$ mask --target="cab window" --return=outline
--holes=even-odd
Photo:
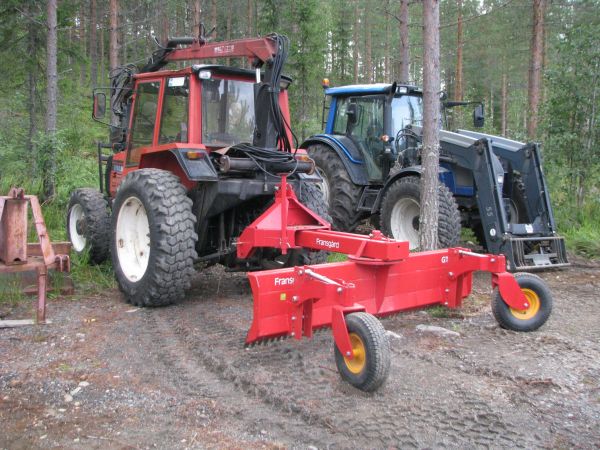
[[[138,163],[140,158],[140,153],[139,148],[149,146],[153,144],[154,127],[155,127],[160,89],[160,81],[139,83],[136,90],[136,94],[130,142],[130,146],[127,164]]]
[[[254,85],[249,82],[221,79],[202,80],[202,135],[203,143],[210,146],[224,147],[244,142],[252,142],[255,125],[254,94]]]
[[[189,77],[173,77],[167,79],[162,109],[159,138],[159,144],[163,144],[177,142],[184,143],[188,143],[188,115],[189,93]]]

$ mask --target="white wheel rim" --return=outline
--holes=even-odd
[[[410,250],[417,248],[419,244],[419,233],[418,227],[420,212],[419,203],[414,200],[408,198],[404,198],[398,200],[391,210],[390,225],[391,231],[394,239],[402,241],[408,241]]]
[[[146,211],[141,201],[136,197],[133,196],[126,199],[118,212],[117,224],[115,234],[117,254],[119,265],[122,272],[129,281],[136,282],[140,280],[145,274],[148,264],[150,252],[150,234],[148,218]]]
[[[82,223],[85,219],[85,213],[82,206],[79,204],[75,204],[71,209],[69,215],[69,234],[70,238],[73,248],[76,252],[81,252],[86,248],[87,240],[84,234],[78,232],[77,225],[78,223]]]
[[[317,187],[320,189],[323,195],[325,203],[329,205],[329,202],[330,188],[328,179],[324,172],[318,167],[316,168],[317,172],[321,177],[323,182],[317,183]]]

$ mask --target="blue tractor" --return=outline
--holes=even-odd
[[[312,136],[301,145],[312,157],[323,180],[321,187],[327,200],[334,227],[344,231],[353,231],[361,221],[368,218],[387,235],[396,239],[409,241],[411,249],[418,246],[420,198],[422,115],[422,92],[418,87],[393,83],[326,87],[323,113],[324,133]],[[440,140],[439,230],[438,239],[440,248],[455,246],[460,238],[461,226],[471,228],[484,249],[491,253],[506,255],[510,270],[520,270],[568,265],[564,239],[558,236],[545,178],[542,169],[539,143],[523,143],[482,133],[463,130],[450,131],[442,130]],[[483,104],[477,104],[473,112],[474,127],[483,127]],[[441,102],[445,114],[447,108],[472,104],[473,102]]]

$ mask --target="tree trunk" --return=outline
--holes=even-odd
[[[85,18],[85,13],[84,2],[82,2],[79,9],[79,19],[80,17],[78,33],[79,41],[79,46],[81,54],[80,63],[80,86],[84,86],[85,84],[87,72],[87,67],[86,63],[88,52],[87,53]]]
[[[201,5],[201,0],[194,0],[194,8],[193,15],[194,13],[193,32],[193,36],[199,35],[198,34],[201,21],[201,11],[202,13]]]
[[[358,39],[359,19],[359,11],[358,0],[355,0],[354,7],[355,5],[354,14],[353,41],[353,52],[354,68],[353,75],[354,83],[358,83],[359,63]]]
[[[104,26],[103,24],[100,28],[100,56],[99,77],[102,82],[101,84],[106,84],[104,83],[105,77],[105,47],[104,30]]]
[[[409,84],[409,29],[408,25],[409,15],[409,0],[400,0],[400,24],[399,28],[400,36],[400,57],[398,78],[400,83],[405,84]]]
[[[92,87],[96,87],[98,81],[97,40],[97,0],[90,0],[90,16],[89,21],[90,37],[89,35],[90,43],[90,79]]]
[[[506,73],[502,73],[502,88],[501,97],[502,95],[501,104],[501,124],[502,136],[505,137],[507,136],[507,102],[508,78]]]
[[[440,58],[439,35],[439,0],[423,0],[423,7],[423,104],[424,108],[423,123],[423,140],[422,159],[423,171],[421,187],[420,243],[422,251],[437,249],[438,241],[437,237],[438,223],[438,189],[440,110],[439,102],[440,84]]]
[[[56,143],[55,138],[57,127],[57,109],[58,87],[57,60],[57,0],[47,0],[47,68],[46,72],[47,78],[47,99],[46,122],[47,144],[44,150],[44,197],[49,200],[55,196],[56,188]]]
[[[118,37],[118,0],[110,0],[110,33],[109,56],[110,71],[115,70],[119,65],[118,54],[119,50]],[[112,111],[112,101],[111,104],[111,124],[114,126],[119,126],[118,118]]]
[[[542,64],[543,56],[544,16],[546,4],[546,0],[533,0],[533,21],[531,45],[529,74],[528,97],[528,107],[529,115],[527,123],[527,134],[530,139],[535,139],[537,133],[539,106],[540,101]]]
[[[161,9],[162,11],[160,24],[161,30],[161,42],[166,46],[168,40],[170,28],[169,19],[170,15],[171,17],[171,12],[166,4],[166,0],[161,0]]]
[[[385,32],[384,55],[384,82],[390,82],[390,78],[391,73],[390,66],[390,42],[389,23],[389,19],[386,13],[385,20]]]
[[[462,4],[462,0],[458,0],[457,3],[458,12],[457,27],[457,43],[456,60],[455,83],[454,101],[463,101],[464,96],[463,79],[463,27]]]
[[[27,144],[28,154],[34,156],[34,141],[37,131],[36,108],[37,84],[37,59],[38,37],[38,28],[34,26],[27,27],[27,50],[30,61],[27,78],[28,92],[28,97],[27,102],[29,121],[29,127],[27,139]],[[33,17],[34,13],[33,4],[28,4],[28,14]],[[31,167],[34,167],[34,158],[32,157]]]
[[[252,37],[254,33],[253,20],[254,14],[254,4],[253,0],[248,0],[247,3],[248,25],[247,27],[248,37]]]
[[[373,74],[372,51],[372,32],[370,23],[370,19],[368,10],[365,10],[364,18],[365,22],[364,27],[366,36],[365,37],[365,66],[364,70],[367,75],[366,83],[373,83]]]
[[[217,4],[216,0],[211,0],[211,31],[213,31],[213,34],[211,35],[211,39],[216,40],[218,40],[217,23]],[[212,64],[216,64],[218,59],[214,58],[212,60]]]

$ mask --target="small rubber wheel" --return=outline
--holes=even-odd
[[[496,320],[501,327],[506,329],[523,332],[534,331],[541,327],[547,320],[551,314],[553,301],[549,288],[541,278],[535,275],[528,273],[516,273],[514,276],[522,291],[528,301],[529,307],[524,310],[513,309],[503,300],[498,290],[496,290],[492,299],[492,311]]]
[[[351,360],[340,353],[339,349],[335,345],[335,359],[338,370],[343,380],[361,390],[368,392],[374,391],[380,387],[388,377],[390,365],[390,349],[385,330],[380,321],[370,314],[362,312],[348,314],[345,318],[354,356]]]

